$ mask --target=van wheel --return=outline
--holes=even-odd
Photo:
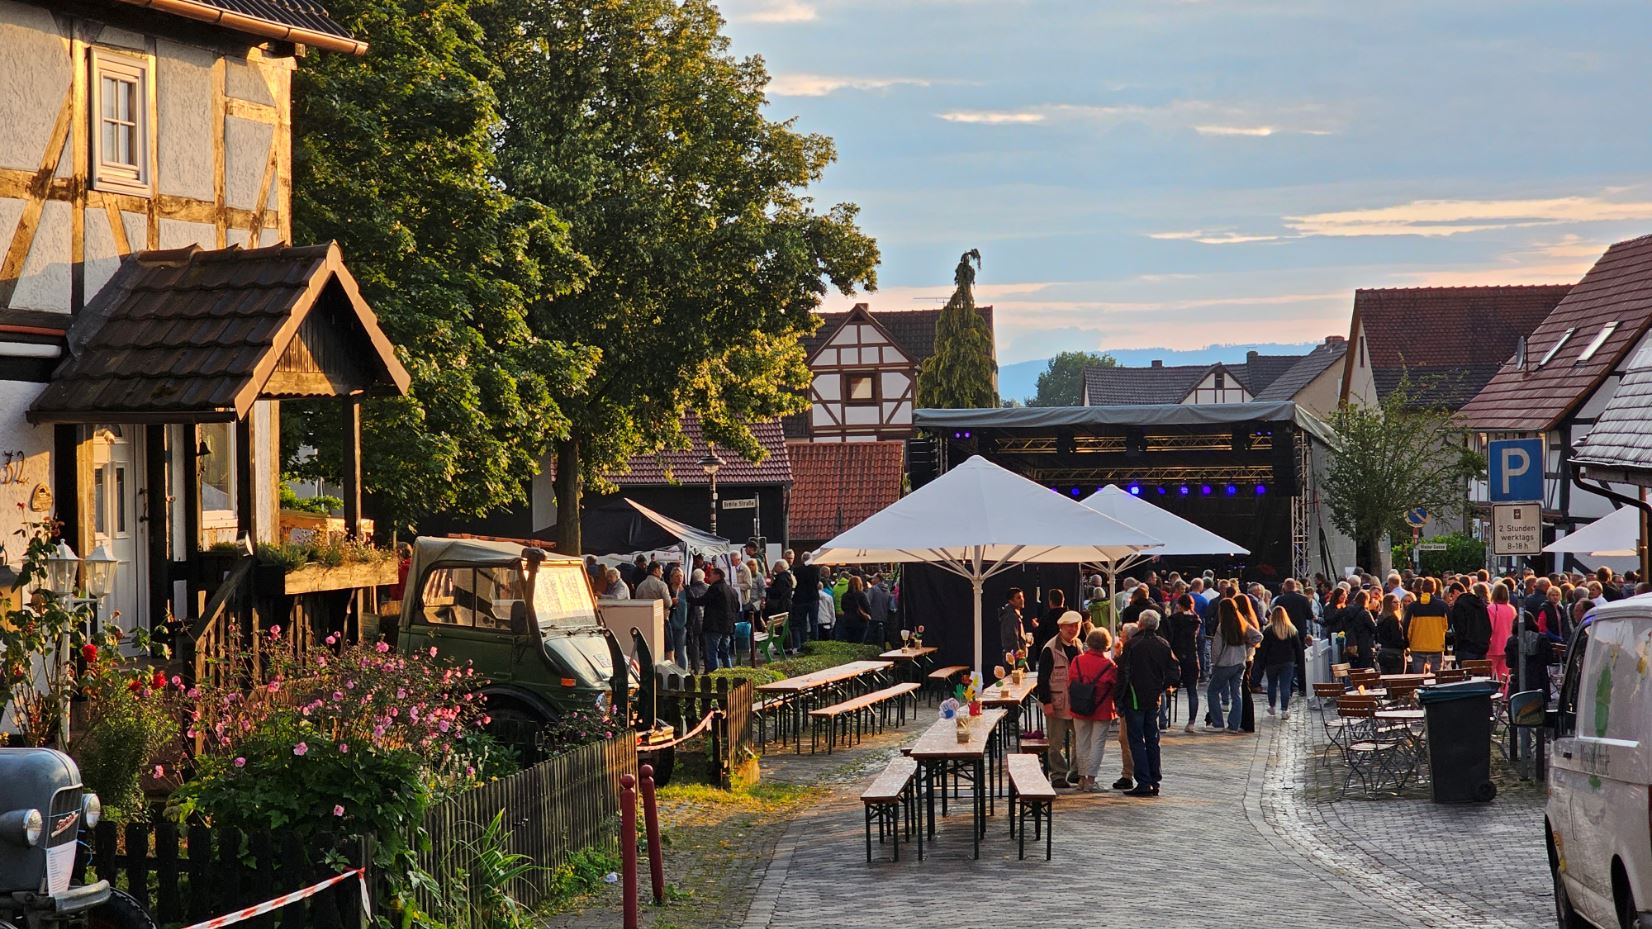
[[[1617,920],[1621,929],[1637,929],[1639,922],[1639,913],[1634,898],[1621,862],[1613,861],[1613,896],[1617,911]]]
[[[111,894],[108,900],[91,910],[86,923],[87,929],[157,929],[157,925],[153,918],[128,894],[119,890],[111,889]]]
[[[1592,929],[1589,925],[1573,908],[1562,876],[1557,867],[1551,865],[1551,870],[1556,916],[1559,929]]]

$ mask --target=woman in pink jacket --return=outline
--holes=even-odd
[[[1085,650],[1071,661],[1068,671],[1068,705],[1074,728],[1073,766],[1079,777],[1078,790],[1086,792],[1101,792],[1098,778],[1112,722],[1116,717],[1116,703],[1117,667],[1108,653],[1111,646],[1111,636],[1105,627],[1094,627],[1085,638]],[[1084,691],[1076,705],[1073,698],[1075,685]],[[1092,707],[1091,712],[1080,712],[1080,707],[1087,704]]]
[[[1505,645],[1514,628],[1516,612],[1510,602],[1509,589],[1504,583],[1499,582],[1492,585],[1491,601],[1487,608],[1490,620],[1491,632],[1487,657],[1491,662],[1493,674],[1498,680],[1505,680],[1508,672],[1505,656]]]

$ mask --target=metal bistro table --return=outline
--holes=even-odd
[[[1032,704],[1030,700],[1037,687],[1037,675],[1027,671],[1019,685],[1007,678],[1005,687],[988,685],[983,690],[980,700],[984,707],[1009,711],[1003,725],[1013,731],[1015,748],[1019,750],[1021,732],[1025,724],[1031,723]]]
[[[972,781],[973,814],[972,831],[973,853],[977,860],[980,855],[980,841],[985,832],[990,792],[987,783],[987,761],[997,741],[1000,721],[1007,715],[1003,709],[994,709],[970,718],[968,742],[958,742],[955,720],[940,719],[920,736],[909,756],[920,765],[920,789],[926,794],[923,809],[927,810],[926,832],[932,839],[935,834],[935,793],[939,780],[945,816],[945,779],[948,772],[968,764]]]
[[[839,687],[868,674],[876,674],[890,669],[894,664],[889,661],[856,661],[815,672],[756,686],[757,692],[781,696],[792,707],[794,752],[800,755],[802,730],[816,695],[829,694]]]

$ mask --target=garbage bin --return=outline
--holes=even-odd
[[[1490,778],[1491,696],[1501,688],[1494,682],[1466,681],[1425,688],[1419,691],[1418,698],[1425,711],[1433,801],[1443,803],[1488,802],[1496,796],[1496,789]]]

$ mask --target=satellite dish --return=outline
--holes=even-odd
[[[1527,338],[1523,335],[1518,338],[1515,349],[1514,360],[1515,365],[1520,369],[1524,371],[1527,366]]]

